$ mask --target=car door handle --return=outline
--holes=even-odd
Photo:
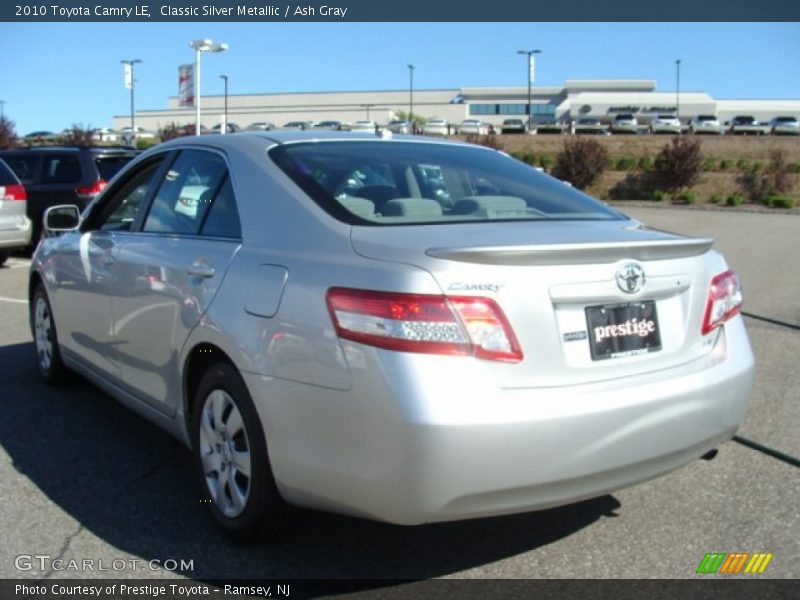
[[[203,278],[212,278],[215,274],[215,269],[205,261],[197,260],[188,267],[187,272],[191,276]]]

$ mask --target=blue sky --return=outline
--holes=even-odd
[[[661,91],[675,90],[675,58],[681,58],[681,91],[706,91],[716,98],[800,98],[800,23],[177,23],[0,23],[0,99],[20,134],[41,129],[58,131],[74,123],[96,127],[112,125],[112,116],[129,113],[129,92],[123,86],[122,59],[142,59],[136,70],[136,109],[165,109],[168,96],[177,94],[177,66],[194,60],[188,41],[203,37],[230,44],[229,52],[203,56],[202,94],[222,94],[221,74],[228,74],[230,94],[310,91],[408,89],[408,63],[415,64],[415,89],[453,88],[463,86],[526,85],[525,59],[515,53],[521,49],[540,49],[536,85],[559,85],[569,78],[653,78]]]

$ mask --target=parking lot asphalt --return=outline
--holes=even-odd
[[[308,511],[300,511],[284,539],[272,545],[241,548],[220,537],[205,514],[191,477],[189,453],[170,437],[126,410],[90,384],[80,381],[59,390],[45,386],[36,374],[26,308],[27,260],[13,258],[0,272],[0,529],[0,578],[182,577],[205,580],[219,578],[330,578],[403,579],[452,578],[697,578],[696,569],[707,552],[768,552],[774,555],[763,577],[800,578],[800,469],[733,441],[722,446],[715,461],[699,461],[656,480],[575,505],[521,515],[415,527],[400,527]],[[800,351],[800,273],[796,264],[800,216],[633,208],[628,213],[660,228],[696,235],[712,235],[745,285],[745,312],[777,322],[745,317],[757,361],[757,372],[750,410],[739,434],[797,457],[800,453],[800,379],[797,367]],[[125,567],[111,572],[16,568],[17,556],[34,554],[80,560],[126,561]],[[192,566],[173,573],[146,569],[147,560],[193,561]]]

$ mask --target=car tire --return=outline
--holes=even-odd
[[[229,363],[218,363],[209,368],[199,382],[195,396],[191,430],[194,465],[202,500],[206,505],[213,519],[226,536],[238,543],[250,543],[274,540],[286,529],[290,516],[290,509],[280,495],[272,473],[265,436],[256,410],[248,390],[238,371]]]
[[[8,252],[4,251],[0,252],[0,266],[4,265],[9,256]]]
[[[36,354],[36,362],[40,375],[48,385],[57,385],[64,382],[67,378],[68,372],[62,361],[56,326],[48,296],[43,284],[38,283],[31,298],[30,311],[30,322]]]

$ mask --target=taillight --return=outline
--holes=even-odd
[[[338,335],[342,338],[387,349],[409,352],[473,356],[484,359],[514,362],[521,361],[523,356],[516,338],[504,314],[495,301],[490,298],[396,293],[372,291],[344,288],[331,288],[326,295],[327,303]]]
[[[92,200],[107,186],[107,182],[103,180],[99,180],[90,186],[79,187],[74,190],[79,199],[86,200]]]
[[[13,184],[5,186],[5,190],[3,194],[3,199],[8,201],[21,200],[27,200],[27,196],[26,191],[23,185],[19,184]]]
[[[702,329],[702,333],[706,334],[712,331],[734,316],[739,313],[743,299],[741,283],[735,272],[729,270],[714,277],[711,282]]]

